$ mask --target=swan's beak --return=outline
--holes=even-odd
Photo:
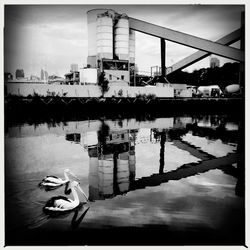
[[[86,199],[88,203],[88,200],[89,202],[88,198],[80,186],[78,184],[78,189],[79,189],[81,193],[82,191],[82,193]]]
[[[67,172],[77,180],[80,181],[79,177],[78,179],[77,176],[75,174],[70,171]]]

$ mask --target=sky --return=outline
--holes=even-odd
[[[46,70],[50,75],[55,74],[59,76],[63,76],[70,71],[70,64],[77,63],[80,68],[86,66],[88,53],[88,42],[87,11],[96,8],[107,8],[112,9],[119,13],[126,13],[128,16],[158,25],[196,36],[213,41],[222,37],[239,28],[241,24],[241,13],[244,9],[244,5],[197,5],[188,5],[5,5],[4,14],[4,71],[14,74],[16,69],[24,69],[25,76],[35,75],[40,76],[41,69]],[[136,50],[135,59],[139,72],[147,74],[150,70],[150,66],[161,66],[160,51],[160,39],[155,37],[138,32],[136,32]],[[171,42],[166,41],[166,66],[168,67],[196,51],[197,50]],[[207,58],[183,70],[190,72],[196,69],[209,67],[209,63],[210,57]],[[218,56],[221,66],[226,62],[234,62]],[[232,46],[239,48],[239,41]]]

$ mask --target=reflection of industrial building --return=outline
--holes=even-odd
[[[187,126],[187,130],[192,132],[192,134],[196,136],[210,138],[208,139],[215,140],[219,139],[223,141],[221,142],[228,143],[233,143],[238,142],[239,138],[239,124],[230,121],[217,116],[205,116],[201,118],[196,118],[194,119],[192,124],[188,124]]]
[[[66,140],[77,143],[80,143],[81,139],[81,134],[79,133],[73,133],[69,134],[66,134]]]
[[[88,150],[89,160],[89,200],[96,200],[112,197],[118,194],[122,194],[128,191],[130,186],[130,182],[135,178],[135,134],[133,131],[125,130],[121,131],[111,132],[107,134],[103,138],[95,132],[88,132],[82,137],[80,133],[72,133],[66,135],[66,140],[73,142],[82,144]]]
[[[172,136],[176,137],[176,136],[178,137],[186,133],[188,133],[187,132],[186,128],[187,124],[192,124],[193,120],[193,118],[191,117],[174,117],[173,120],[173,124],[171,128],[164,128],[166,129],[160,128],[155,128],[151,129],[151,141],[154,142],[158,142],[162,140],[163,133],[164,135],[165,133],[167,141],[168,139],[170,142],[173,138]]]
[[[188,133],[192,133],[192,135],[201,137],[205,136],[213,140],[221,139],[223,141],[236,143],[239,139],[238,130],[238,126],[234,123],[226,118],[211,115],[213,116],[177,117],[173,117],[171,126],[166,126],[166,120],[164,119],[165,126],[151,126],[147,128],[140,128],[140,130],[124,129],[113,126],[109,126],[102,122],[99,131],[86,131],[83,133],[71,133],[66,135],[66,140],[80,144],[88,151],[89,161],[89,200],[97,200],[111,198],[117,195],[126,193],[132,190],[143,188],[147,186],[151,186],[161,182],[166,177],[165,181],[178,178],[185,178],[187,173],[189,177],[201,170],[188,164],[189,171],[183,173],[182,170],[176,170],[176,175],[172,173],[168,176],[165,164],[165,144],[170,141],[178,148],[187,151],[194,156],[203,160],[215,159],[211,155],[198,149],[181,137]],[[159,175],[153,175],[139,179],[135,179],[135,144],[146,143],[160,143],[159,158]],[[212,166],[203,166],[206,172]],[[164,176],[161,179],[160,175]]]
[[[100,136],[96,134],[96,138],[98,139],[98,143],[94,144],[93,135],[90,144],[85,141],[85,145],[88,150],[89,158],[89,200],[95,200],[109,198],[115,196],[115,195],[124,193],[128,191],[130,186],[131,181],[133,181],[135,176],[135,134],[133,131],[125,130],[119,131],[112,131],[104,136],[104,140]]]
[[[209,115],[205,116],[204,115],[200,117],[199,116],[193,117],[174,117],[173,126],[172,128],[165,129],[157,128],[151,129],[150,136],[150,142],[157,142],[161,141],[161,139],[163,132],[167,135],[166,139],[170,141],[178,139],[182,136],[189,132],[195,135],[202,137],[206,137],[213,140],[220,139],[224,142],[233,142],[237,141],[239,125],[226,119],[220,116],[213,115]]]

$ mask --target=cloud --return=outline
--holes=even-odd
[[[13,73],[17,67],[23,68],[27,74],[33,74],[34,72],[40,72],[41,68],[46,67],[51,74],[56,71],[63,75],[72,62],[81,64],[86,63],[88,47],[87,42],[87,11],[94,8],[107,8],[105,5],[11,5],[5,5],[5,59],[5,71],[10,71]],[[240,14],[244,7],[243,5],[143,5],[112,5],[108,7],[113,9],[120,13],[126,13],[132,17],[210,40],[215,40],[240,27]],[[136,32],[136,63],[140,71],[150,71],[151,66],[160,65],[160,39]],[[176,62],[192,53],[192,49],[173,43],[167,42],[166,61],[168,66]],[[208,65],[207,59],[188,68],[188,69]]]
[[[9,169],[8,174],[13,174],[14,178],[18,176],[24,176],[30,173],[36,173],[38,177],[42,173],[49,173],[61,176],[63,170],[70,167],[73,172],[78,172],[86,175],[86,171],[88,171],[88,154],[82,154],[83,150],[81,146],[66,141],[64,136],[56,137],[49,135],[44,135],[46,136],[19,138],[9,138],[6,142],[6,165]],[[86,168],[81,169],[84,161],[86,164]],[[57,165],[57,168],[51,168]]]
[[[93,227],[99,227],[111,225],[116,226],[126,226],[147,227],[148,225],[169,226],[173,229],[183,230],[193,228],[219,228],[224,225],[228,225],[228,220],[232,221],[231,215],[232,207],[238,211],[243,211],[244,207],[238,205],[238,201],[234,194],[235,180],[233,177],[222,174],[219,170],[211,170],[211,171],[177,181],[170,181],[159,186],[155,187],[148,187],[145,189],[137,190],[128,193],[124,196],[117,196],[112,199],[94,202],[97,205],[91,208],[92,213],[88,215],[89,221]]]
[[[68,72],[70,63],[75,62],[82,64],[87,56],[86,50],[87,44],[87,31],[85,26],[77,22],[75,26],[64,21],[63,23],[51,23],[53,24],[46,23],[37,25],[33,24],[13,24],[6,29],[5,36],[6,45],[5,50],[6,57],[5,62],[5,68],[15,71],[15,68],[24,67],[26,74],[39,74],[41,68],[45,68],[51,75],[56,71],[61,75],[62,75]]]

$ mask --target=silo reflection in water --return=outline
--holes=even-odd
[[[134,136],[130,136],[130,130],[125,130],[121,131],[110,131],[106,136],[105,142],[98,141],[98,145],[93,145],[88,148],[89,162],[89,200],[97,200],[101,199],[110,198],[116,195],[125,193],[129,191],[130,183],[134,180],[135,174],[135,149],[133,140]]]
[[[99,165],[98,166],[98,175],[99,179],[98,186],[99,192],[102,196],[107,197],[109,197],[113,195],[113,183],[114,167],[113,154],[108,154],[110,155],[104,155],[100,157],[102,158],[98,160]]]
[[[117,180],[119,191],[122,192],[128,191],[129,185],[129,177],[130,173],[129,168],[129,156],[128,152],[124,152],[124,153],[119,154],[117,161]]]

